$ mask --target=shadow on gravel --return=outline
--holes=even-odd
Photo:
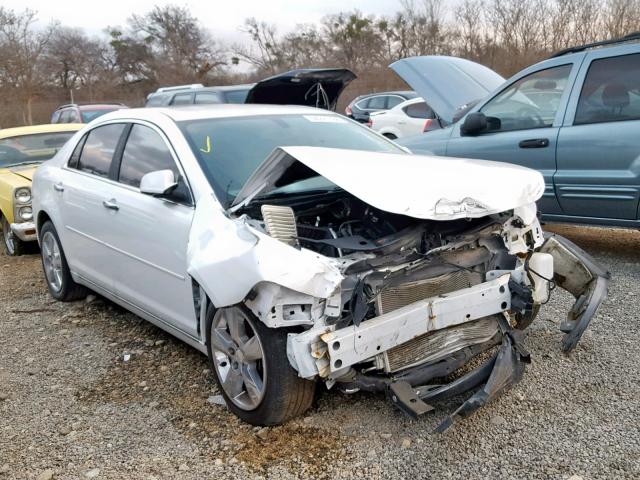
[[[81,402],[94,405],[113,403],[123,405],[138,403],[150,408],[160,408],[174,427],[196,444],[211,461],[219,457],[233,458],[256,471],[265,472],[269,467],[280,466],[301,470],[307,475],[317,478],[323,478],[326,463],[340,457],[342,438],[339,434],[305,424],[300,418],[282,426],[259,430],[241,422],[223,406],[209,403],[208,398],[215,393],[214,381],[206,357],[157,328],[106,300],[101,299],[85,306],[86,317],[101,318],[100,322],[92,321],[92,326],[111,340],[109,346],[113,351],[112,363],[97,383],[76,393],[76,398]],[[125,354],[131,356],[125,362]]]

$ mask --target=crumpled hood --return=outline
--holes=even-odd
[[[531,169],[501,162],[404,154],[397,154],[317,147],[279,147],[267,158],[248,180],[235,199],[232,210],[248,203],[257,195],[267,193],[277,188],[318,174],[372,206],[381,210],[422,219],[439,220],[451,220],[461,218],[476,218],[502,212],[533,203],[541,197],[544,191],[544,179],[540,173]]]
[[[30,165],[26,166],[20,166],[10,167],[9,170],[13,173],[22,177],[30,181],[32,181],[35,173],[39,165],[33,166],[35,165]]]
[[[294,70],[273,76],[256,83],[248,93],[245,103],[258,104],[301,105],[322,108],[329,110],[334,110],[338,99],[344,89],[357,76],[348,69],[322,68],[324,69],[302,69]]]
[[[505,80],[501,75],[482,65],[462,58],[443,56],[420,56],[402,59],[393,63],[389,66],[424,99],[442,119],[451,123],[457,111],[467,103],[481,99],[499,87]]]

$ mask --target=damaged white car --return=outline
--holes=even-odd
[[[79,132],[34,178],[34,212],[49,291],[57,300],[77,300],[90,288],[157,325],[208,355],[228,407],[244,421],[259,425],[278,424],[310,408],[317,383],[348,392],[363,390],[385,392],[393,403],[411,416],[432,410],[432,401],[477,389],[441,426],[442,431],[458,416],[466,416],[519,380],[530,357],[522,344],[520,331],[530,324],[556,284],[572,293],[577,301],[562,325],[565,351],[574,348],[606,293],[609,275],[579,248],[559,236],[544,236],[537,219],[535,203],[545,190],[542,176],[533,170],[502,163],[411,155],[369,129],[333,113],[304,107],[224,105],[165,109],[124,110],[106,115]],[[447,384],[442,380],[482,353],[488,358],[477,369],[466,369]]]

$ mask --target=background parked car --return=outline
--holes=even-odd
[[[505,83],[489,90],[496,90],[481,100],[459,121],[451,127],[428,135],[406,139],[403,144],[416,153],[428,152],[455,157],[479,158],[513,163],[537,169],[544,175],[546,186],[545,194],[538,204],[544,220],[639,228],[640,180],[638,132],[640,128],[640,44],[625,38],[568,49],[515,75]],[[449,115],[446,105],[455,105],[455,96],[446,98],[431,88],[426,80],[427,72],[430,80],[435,69],[452,76],[448,83],[456,82],[459,91],[463,90],[463,76],[478,84],[488,85],[482,75],[462,75],[447,64],[463,61],[449,57],[417,57],[396,62],[392,67],[410,84],[423,96],[428,96],[431,105],[441,114],[433,102],[438,102]],[[486,68],[475,64],[477,73],[486,72]],[[424,82],[416,73],[421,71]]]
[[[125,104],[86,104],[84,105],[74,104],[61,105],[52,115],[51,123],[87,123],[107,113],[117,110],[128,108]]]
[[[85,125],[79,124],[52,124],[4,129],[0,131],[0,220],[5,248],[8,255],[19,255],[24,252],[27,242],[32,242],[36,240],[36,231],[33,221],[31,187],[31,182],[36,169],[40,163],[53,157],[56,153],[76,131],[80,130]]]
[[[345,113],[348,117],[353,119],[362,123],[367,123],[369,119],[369,115],[373,112],[388,110],[405,101],[417,97],[416,93],[412,91],[392,91],[369,94],[356,97],[345,109]]]
[[[193,84],[158,88],[155,92],[148,95],[145,107],[151,107],[181,105],[200,104],[242,103],[246,100],[247,95],[253,84],[207,87],[201,84]]]
[[[388,111],[371,112],[368,124],[371,128],[376,131],[391,139],[395,139],[419,134],[442,128],[440,122],[435,113],[422,98],[416,98],[400,103]]]

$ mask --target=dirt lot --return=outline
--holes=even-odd
[[[381,396],[366,394],[344,395],[334,392],[322,393],[314,410],[282,427],[259,430],[241,423],[224,408],[208,400],[216,393],[206,358],[152,325],[101,299],[65,304],[56,303],[47,295],[37,254],[16,258],[0,256],[0,479],[114,479],[291,478],[572,478],[640,478],[640,267],[640,232],[555,226],[547,228],[565,235],[592,253],[611,270],[614,276],[609,296],[579,347],[568,357],[559,350],[561,335],[556,327],[571,303],[568,295],[556,294],[529,331],[528,343],[533,359],[522,382],[501,398],[441,435],[431,431],[461,400],[438,404],[437,411],[414,422],[391,408]]]

